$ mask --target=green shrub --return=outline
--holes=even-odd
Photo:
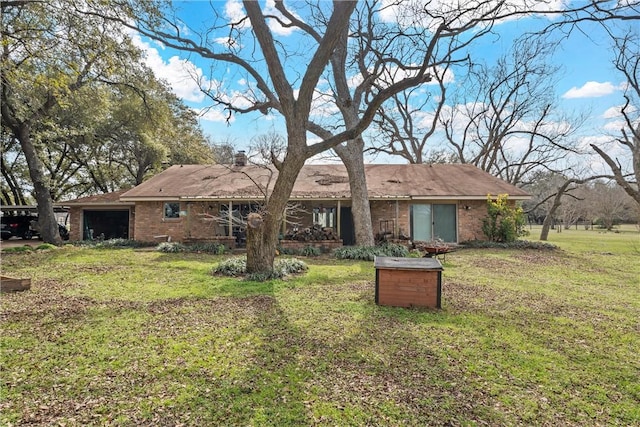
[[[257,273],[247,274],[245,279],[251,281],[265,281],[275,279],[280,279],[288,275],[295,274],[299,274],[308,270],[308,266],[303,261],[293,258],[287,258],[283,259],[277,259],[274,263],[274,267],[273,271],[265,273]],[[234,257],[221,262],[213,269],[212,273],[227,276],[236,277],[246,275],[246,257]]]
[[[285,258],[283,259],[277,259],[274,264],[274,269],[283,273],[282,277],[292,274],[299,274],[304,272],[308,270],[308,266],[304,261],[294,258]]]
[[[48,250],[57,249],[57,246],[54,245],[49,243],[42,243],[35,248],[35,250]]]
[[[413,249],[409,252],[408,257],[413,258],[419,258],[423,257],[423,253],[419,250],[415,249]]]
[[[33,251],[32,247],[28,245],[23,245],[25,246],[21,246],[3,249],[2,252],[5,253],[25,253],[29,252],[29,253]]]
[[[377,256],[407,257],[409,253],[408,249],[402,245],[386,243],[380,246],[360,246],[344,247],[336,249],[334,252],[335,257],[339,259],[349,259],[358,260],[373,261],[376,255]]]
[[[185,252],[187,251],[187,247],[181,243],[177,242],[162,242],[157,246],[156,250],[166,253],[180,253]]]
[[[220,243],[210,242],[204,242],[202,243],[198,243],[186,246],[186,251],[191,252],[202,252],[217,255],[221,255],[225,253],[226,249],[224,245]]]
[[[494,202],[489,194],[487,201],[487,217],[483,219],[482,229],[486,237],[490,240],[496,242],[512,242],[517,240],[521,236],[528,234],[525,228],[525,217],[522,208],[508,204],[508,195],[502,194],[497,197]]]
[[[133,248],[148,247],[155,246],[157,243],[137,241],[131,239],[115,238],[116,239],[100,240],[87,240],[72,242],[68,242],[75,246],[93,248],[100,249],[123,248]]]
[[[382,256],[405,257],[409,256],[409,251],[407,247],[399,244],[386,243],[380,246],[385,254]]]
[[[300,256],[312,257],[318,256],[322,253],[321,252],[320,248],[314,246],[308,245],[307,245],[300,252]]]
[[[277,250],[280,255],[300,255],[300,251],[294,248],[289,248],[278,245],[277,248]]]
[[[222,261],[213,269],[212,273],[221,275],[234,277],[244,275],[246,272],[246,257],[234,257]]]

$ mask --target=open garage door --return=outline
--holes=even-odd
[[[129,210],[84,210],[83,221],[83,240],[104,239],[122,238],[129,239]]]

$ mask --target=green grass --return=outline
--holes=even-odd
[[[33,278],[31,291],[2,296],[0,425],[241,425],[245,426],[354,425],[640,425],[640,371],[638,321],[640,314],[640,234],[630,228],[618,233],[578,230],[551,232],[548,240],[561,248],[554,251],[487,249],[462,250],[446,255],[442,310],[401,309],[374,305],[374,263],[312,258],[305,259],[311,268],[305,275],[262,283],[210,275],[211,269],[225,257],[200,254],[173,254],[142,250],[73,248],[2,255],[3,275]],[[535,229],[529,239],[534,240],[540,231]]]

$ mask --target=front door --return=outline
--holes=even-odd
[[[340,236],[343,241],[343,245],[347,246],[351,246],[355,244],[355,230],[354,228],[351,207],[340,207],[340,222],[341,236]]]
[[[456,205],[452,204],[434,204],[433,207],[434,218],[433,222],[434,226],[433,228],[434,238],[443,240],[445,242],[457,242],[456,223]]]

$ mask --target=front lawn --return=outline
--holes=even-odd
[[[292,426],[311,425],[640,425],[640,234],[566,230],[548,237],[562,249],[553,251],[486,249],[461,250],[447,255],[444,264],[442,310],[402,309],[374,305],[374,263],[307,258],[310,270],[303,276],[262,283],[212,276],[209,272],[224,256],[161,253],[146,250],[67,248],[34,253],[2,254],[2,274],[33,279],[31,291],[2,296],[0,425],[194,425]]]

